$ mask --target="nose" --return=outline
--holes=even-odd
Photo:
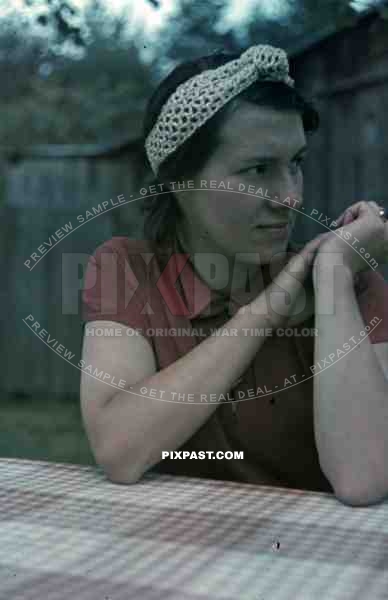
[[[278,218],[281,212],[287,218],[289,210],[295,209],[300,210],[303,204],[303,183],[300,177],[298,179],[288,171],[277,181],[277,184],[273,186],[273,190],[270,191],[271,198],[270,203],[272,210],[276,211]]]

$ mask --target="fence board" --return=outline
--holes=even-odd
[[[81,302],[80,291],[74,290],[78,304],[66,305],[64,291],[69,292],[70,278],[61,260],[65,255],[82,254],[82,263],[79,267],[79,286],[82,290],[84,269],[88,259],[99,244],[115,235],[115,222],[120,223],[120,217],[112,218],[122,207],[104,211],[82,224],[77,218],[102,203],[116,197],[131,187],[129,180],[131,174],[126,159],[90,159],[85,157],[63,160],[40,157],[5,163],[6,198],[1,221],[2,266],[5,276],[2,280],[0,299],[2,311],[7,317],[1,328],[0,358],[4,367],[1,388],[9,393],[42,394],[46,395],[79,394],[80,371],[75,367],[81,357],[82,341]],[[75,355],[69,364],[45,342],[48,338],[39,339],[22,321],[30,314],[56,340]],[[73,231],[45,254],[31,271],[23,264],[34,251],[39,255],[38,247],[48,242],[57,231],[68,223],[72,224]],[[128,225],[128,234],[139,228],[139,210],[133,210],[133,222]]]

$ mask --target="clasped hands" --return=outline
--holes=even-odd
[[[316,251],[313,260],[313,277],[317,265],[333,264],[331,254],[336,253],[335,264],[342,264],[353,276],[372,267],[376,268],[381,264],[388,264],[388,221],[384,221],[379,214],[380,207],[374,202],[361,201],[349,206],[336,220],[338,228],[318,236],[311,241],[312,249]]]

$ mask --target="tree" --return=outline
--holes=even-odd
[[[169,68],[182,61],[187,60],[222,49],[228,52],[238,52],[242,49],[238,39],[233,30],[223,32],[218,28],[229,5],[228,0],[214,0],[210,2],[194,2],[190,0],[176,0],[176,11],[160,31],[158,43],[160,44],[160,53],[161,58],[156,65],[163,73]]]
[[[69,41],[80,47],[85,45],[81,24],[79,20],[79,12],[71,3],[66,0],[45,0],[42,4],[42,0],[23,0],[26,7],[32,9],[37,9],[36,16],[36,22],[43,27],[51,30],[54,34],[57,43],[62,44]]]
[[[72,53],[60,52],[57,32],[44,36],[39,26],[35,27],[26,14],[10,16],[1,22],[0,37],[0,67],[4,83],[0,89],[0,102],[3,118],[0,122],[0,134],[1,144],[68,143],[98,142],[120,136],[127,130],[130,137],[135,117],[137,126],[139,115],[151,90],[152,80],[150,68],[141,61],[139,54],[140,39],[136,40],[128,32],[129,15],[123,12],[120,16],[111,15],[102,0],[94,0],[83,14],[80,27],[84,33],[82,51],[75,59]],[[65,46],[67,41],[64,29],[61,45]],[[48,25],[47,33],[52,32]],[[33,18],[36,22],[36,13]]]
[[[361,7],[382,6],[387,4],[386,0],[326,0],[320,3],[315,0],[283,0],[281,11],[271,13],[263,7],[261,0],[252,2],[244,23],[235,24],[231,23],[228,27],[219,27],[230,3],[225,0],[217,0],[208,3],[190,0],[177,0],[176,12],[161,31],[161,61],[166,72],[166,59],[169,67],[179,62],[221,49],[231,52],[239,52],[253,44],[270,44],[290,50],[311,35],[327,29],[330,25],[333,29],[351,25],[357,18],[359,13],[355,6]]]

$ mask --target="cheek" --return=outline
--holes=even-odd
[[[252,196],[244,195],[235,191],[220,190],[209,195],[207,202],[206,212],[208,220],[217,225],[222,225],[226,226],[233,225],[240,225],[246,228],[260,211],[258,204],[258,199]]]

